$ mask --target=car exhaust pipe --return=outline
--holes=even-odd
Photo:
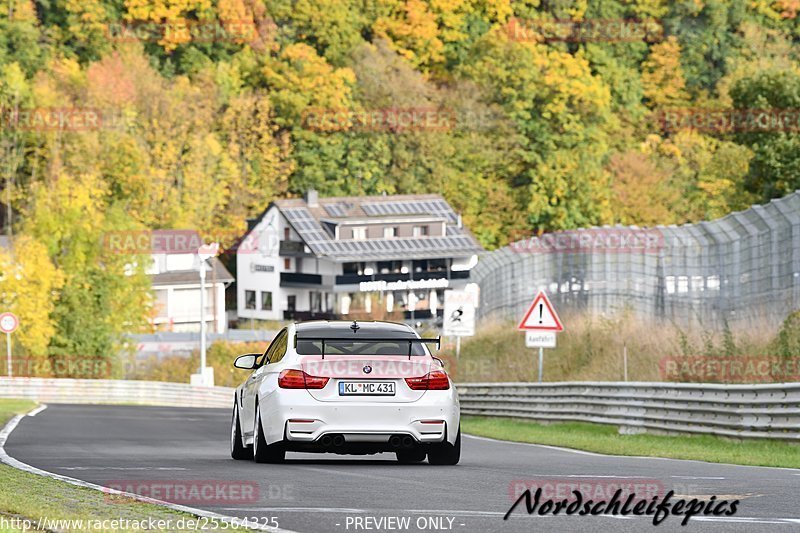
[[[321,438],[321,444],[325,447],[330,447],[333,442],[333,438],[329,435],[326,435]]]
[[[390,437],[389,441],[389,445],[393,448],[400,448],[402,445],[402,441],[401,437],[397,435],[394,435]]]
[[[332,440],[333,446],[338,447],[344,445],[345,441],[344,437],[341,435],[335,435]]]
[[[410,448],[414,446],[414,441],[411,436],[405,435],[407,436],[402,437],[402,446],[405,448]]]

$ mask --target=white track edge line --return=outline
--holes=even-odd
[[[24,463],[8,455],[5,449],[5,444],[9,436],[24,417],[29,415],[15,415],[0,431],[0,462],[17,469],[34,474],[65,482],[74,485],[100,491],[104,493],[128,497],[144,503],[153,504],[200,517],[218,520],[233,524],[243,520],[239,518],[220,514],[205,510],[176,504],[127,492],[115,490],[75,478],[46,471]],[[270,527],[258,524],[252,526],[248,525],[248,529],[254,530],[269,531],[275,533],[299,533],[291,530]],[[39,408],[32,410],[37,414],[46,408],[45,404]]]

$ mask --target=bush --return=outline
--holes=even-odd
[[[211,344],[207,351],[207,365],[214,368],[215,385],[219,386],[236,387],[246,379],[249,371],[235,368],[233,362],[237,356],[247,353],[263,353],[268,346],[269,342],[239,342],[219,341]],[[144,361],[140,360],[134,365],[129,366],[130,370],[126,374],[126,379],[131,379],[189,383],[191,374],[198,372],[200,357],[199,350],[194,350],[191,356],[176,355],[162,358],[153,357]]]
[[[775,354],[783,358],[796,358],[800,357],[800,310],[796,310],[788,315],[784,321],[772,346]]]

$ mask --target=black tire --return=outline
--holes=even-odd
[[[426,452],[423,450],[411,449],[413,450],[404,450],[395,452],[398,462],[405,464],[419,463],[425,460]]]
[[[461,448],[461,438],[460,425],[454,446],[450,444],[446,441],[442,443],[433,445],[428,452],[428,460],[431,465],[455,465],[459,463]]]
[[[260,408],[257,404],[256,409],[254,425],[254,433],[253,458],[256,463],[279,463],[284,461],[285,457],[285,449],[282,442],[278,442],[268,445],[266,442],[261,423]]]
[[[238,411],[238,407],[235,402],[233,410],[231,426],[231,457],[236,460],[245,460],[253,458],[253,453],[251,447],[243,445],[239,415]]]

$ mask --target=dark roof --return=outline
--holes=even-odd
[[[392,338],[416,338],[417,336],[414,330],[408,325],[390,322],[378,321],[357,321],[359,329],[354,332],[351,328],[353,321],[310,321],[296,324],[296,331],[300,338],[321,337],[349,338],[385,336]]]
[[[277,207],[315,255],[341,262],[348,261],[439,258],[444,257],[466,257],[478,254],[485,251],[471,233],[463,226],[459,227],[459,217],[446,201],[438,194],[319,198],[316,206],[310,208],[305,199],[290,199],[278,200],[273,203]],[[389,218],[400,218],[410,220],[418,218],[443,220],[446,224],[446,234],[442,236],[410,237],[397,237],[386,239],[336,240],[324,224],[361,220],[378,222]]]
[[[177,270],[151,275],[151,281],[153,286],[162,285],[199,284],[199,270]],[[218,283],[226,283],[233,282],[234,278],[217,257],[215,257],[209,260],[213,270],[206,273],[206,279],[207,283],[211,283],[215,281]]]

